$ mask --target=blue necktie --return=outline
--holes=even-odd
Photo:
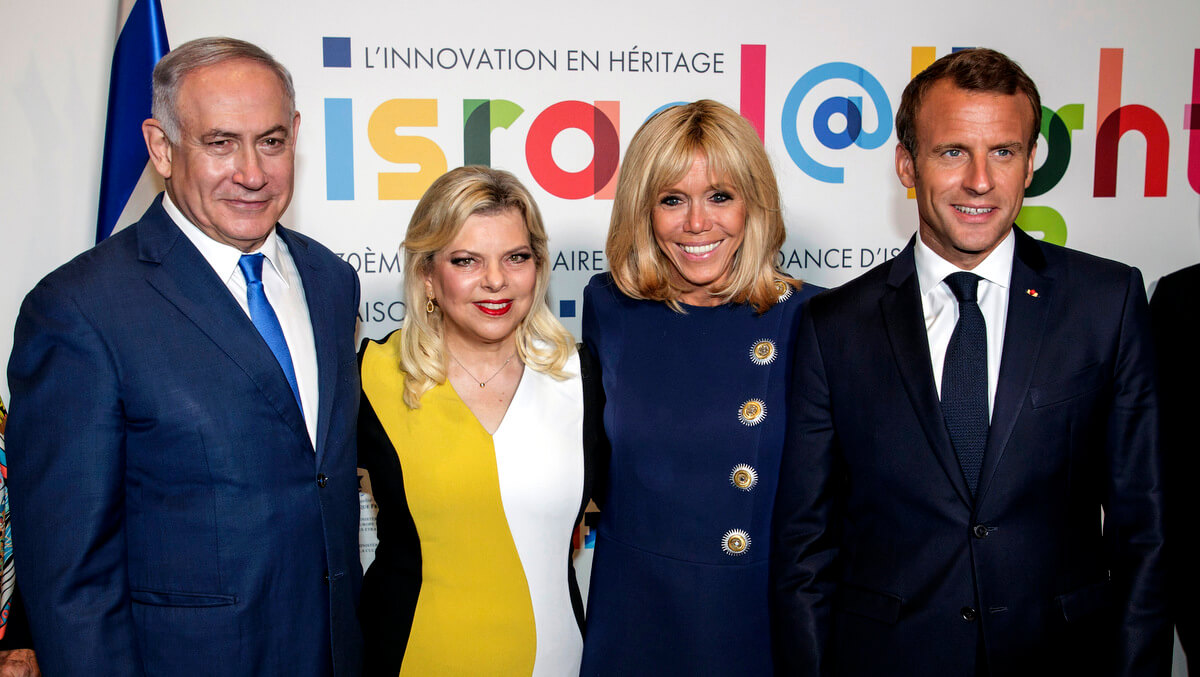
[[[977,301],[977,288],[980,277],[969,272],[957,272],[946,277],[945,281],[959,303],[959,319],[948,344],[942,377],[941,406],[948,432],[972,496],[976,493],[989,429],[987,343],[985,322]]]
[[[279,321],[265,294],[262,279],[264,255],[260,253],[242,255],[239,261],[239,266],[245,278],[247,287],[247,299],[251,320],[274,355],[285,375],[303,415],[303,407],[301,403],[293,362]]]

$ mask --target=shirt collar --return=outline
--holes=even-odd
[[[237,274],[240,279],[244,279],[238,264],[243,252],[235,247],[218,241],[210,237],[187,219],[173,202],[168,193],[163,192],[163,208],[170,218],[197,248],[222,281],[227,283],[233,274]],[[254,253],[262,253],[268,265],[283,282],[285,286],[290,286],[290,281],[285,273],[285,267],[280,264],[280,241],[276,229],[272,228],[264,242]]]
[[[914,256],[920,290],[923,297],[935,288],[949,275],[963,269],[947,261],[936,253],[923,242],[918,231],[914,251]],[[1010,283],[1015,251],[1015,238],[1010,230],[1003,240],[971,272],[1000,287],[1007,288]]]

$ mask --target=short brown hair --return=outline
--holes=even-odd
[[[899,142],[911,156],[916,157],[917,138],[915,120],[924,98],[933,85],[946,78],[962,90],[1000,93],[1005,95],[1024,94],[1031,104],[1033,126],[1028,143],[1029,149],[1035,145],[1040,132],[1042,112],[1040,98],[1036,85],[1017,63],[998,51],[986,48],[973,48],[951,53],[940,58],[913,78],[904,89],[896,116],[896,131]]]
[[[750,123],[730,108],[715,101],[703,99],[688,104],[670,107],[649,118],[635,134],[626,152],[618,179],[606,247],[611,273],[620,291],[633,298],[663,301],[679,312],[681,291],[672,280],[673,265],[659,247],[653,235],[652,212],[659,193],[684,178],[698,153],[705,157],[713,176],[723,176],[746,203],[745,239],[733,259],[728,282],[712,291],[723,302],[749,303],[763,313],[782,296],[776,281],[797,287],[799,283],[776,269],[775,260],[786,236],[776,178],[763,145]]]

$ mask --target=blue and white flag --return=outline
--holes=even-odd
[[[127,225],[149,205],[149,199],[136,207],[132,218],[122,219],[144,173],[157,177],[153,170],[146,172],[149,158],[141,130],[141,123],[151,116],[152,88],[152,71],[158,60],[169,51],[160,0],[121,0],[119,14],[122,18],[112,60],[105,141],[101,177],[96,241],[100,242],[121,226]],[[138,191],[153,196],[158,189]]]

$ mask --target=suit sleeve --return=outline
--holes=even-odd
[[[35,644],[45,675],[133,675],[142,673],[134,633],[128,580],[124,514],[124,422],[116,362],[100,332],[72,296],[45,280],[26,298],[18,317],[8,370],[12,402],[7,434],[14,541],[21,558],[21,584]]]
[[[800,321],[788,397],[788,422],[773,518],[770,572],[770,606],[776,673],[782,675],[818,675],[829,672],[823,654],[829,631],[832,597],[837,581],[839,505],[843,471],[839,470],[840,454],[832,417],[830,392],[813,319],[806,306]]]
[[[1131,272],[1125,300],[1114,377],[1113,404],[1107,431],[1107,457],[1109,461],[1109,482],[1105,513],[1104,534],[1112,556],[1112,577],[1117,598],[1115,608],[1120,615],[1115,675],[1166,675],[1170,672],[1173,639],[1167,618],[1163,537],[1164,494],[1155,385],[1155,368],[1147,303],[1141,275],[1135,269]]]

